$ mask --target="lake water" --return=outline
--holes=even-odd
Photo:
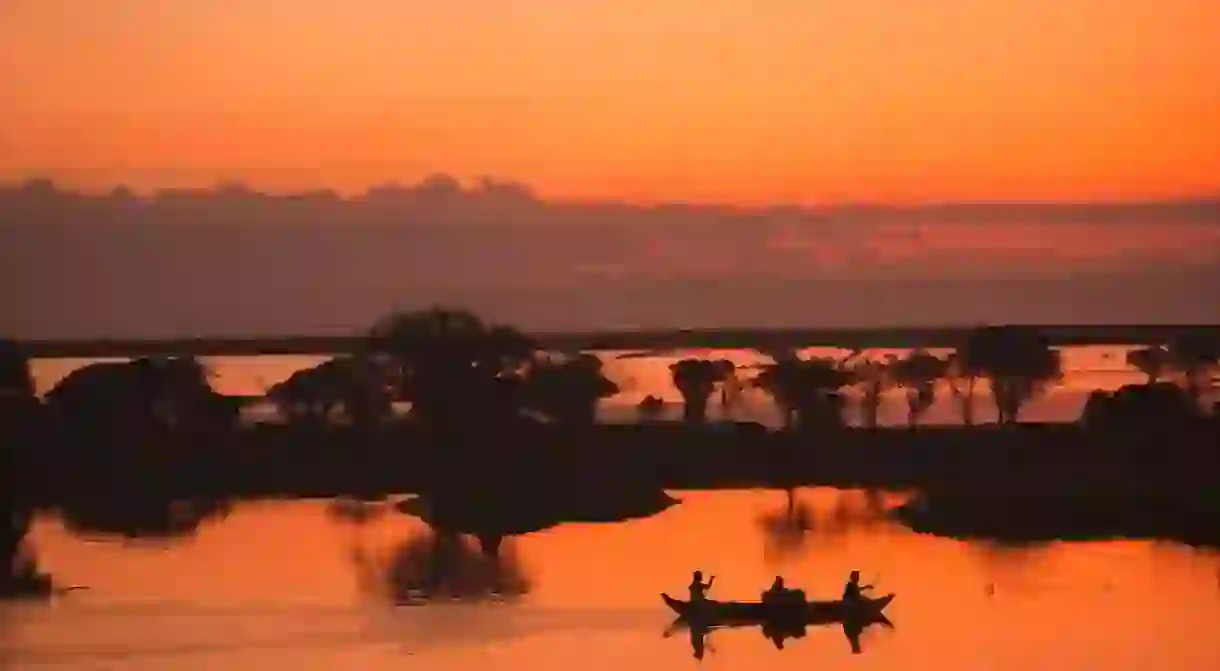
[[[605,374],[621,386],[621,393],[603,402],[600,412],[602,421],[633,421],[636,416],[636,405],[649,394],[659,396],[668,403],[667,413],[670,418],[680,417],[680,395],[673,386],[668,368],[671,363],[688,356],[730,359],[740,366],[748,367],[770,360],[757,352],[746,350],[690,350],[669,353],[665,356],[643,356],[628,352],[598,352],[605,363]],[[1063,351],[1065,376],[1061,383],[1023,409],[1021,419],[1028,421],[1074,421],[1079,415],[1089,393],[1095,389],[1115,389],[1125,384],[1142,381],[1143,376],[1125,364],[1126,352],[1133,347],[1115,346],[1066,347]],[[213,386],[224,394],[260,395],[271,385],[283,380],[297,370],[315,365],[326,357],[288,356],[264,356],[260,357],[213,357],[204,359],[211,371]],[[758,390],[748,390],[728,414],[714,401],[708,415],[714,420],[729,415],[736,419],[758,421],[772,426],[780,424],[779,415],[769,396]],[[77,359],[52,359],[34,361],[32,367],[38,389],[43,393],[70,371],[90,361]],[[952,424],[961,422],[960,411],[947,389],[942,388],[935,403],[923,421],[929,424]],[[885,393],[880,411],[882,425],[900,425],[908,421],[906,404],[901,389]],[[994,421],[995,411],[984,386],[979,391],[975,415],[979,422]],[[828,356],[846,356],[847,350],[816,348],[803,351],[803,355]],[[903,355],[907,350],[877,349],[866,352],[869,357],[883,357],[890,354]],[[860,423],[857,413],[850,413],[849,422]],[[750,376],[755,372],[747,367],[742,376]],[[948,350],[932,350],[943,357]]]
[[[683,502],[654,517],[609,525],[564,525],[511,540],[504,551],[516,559],[531,589],[516,602],[392,607],[358,557],[382,557],[407,540],[428,532],[416,520],[392,511],[361,526],[338,519],[319,501],[238,505],[227,518],[206,523],[193,538],[156,545],[90,541],[67,533],[54,518],[39,519],[32,534],[44,566],[65,582],[91,586],[48,604],[0,605],[0,669],[454,669],[663,669],[704,668],[1018,670],[1219,669],[1220,641],[1212,632],[1220,617],[1220,558],[1174,546],[1135,542],[1056,544],[1025,550],[1003,549],[913,534],[880,518],[863,493],[819,489],[796,492],[811,530],[800,543],[778,543],[772,530],[786,505],[783,493],[770,491],[673,492]],[[867,628],[855,657],[840,628],[815,628],[778,650],[757,628],[713,631],[704,660],[696,662],[687,635],[661,636],[671,620],[656,594],[661,590],[682,594],[694,567],[717,577],[713,597],[751,599],[779,572],[817,599],[835,596],[851,568],[898,597],[887,611],[895,629]]]

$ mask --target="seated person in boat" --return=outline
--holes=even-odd
[[[692,581],[689,587],[690,602],[706,601],[706,592],[711,589],[715,578],[713,575],[706,584],[702,582],[702,572],[697,570],[693,574]]]
[[[770,588],[762,593],[761,601],[765,604],[779,604],[802,603],[806,600],[804,590],[785,588],[783,576],[777,576]]]
[[[843,601],[860,601],[863,597],[862,592],[866,590],[870,590],[874,589],[872,585],[860,585],[860,571],[854,570],[850,573],[850,578],[844,589],[843,596]]]

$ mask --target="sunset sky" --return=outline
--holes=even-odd
[[[714,0],[550,0],[410,2],[399,0],[2,0],[0,9],[0,179],[45,175],[70,185],[100,189],[121,182],[144,188],[239,179],[268,190],[331,186],[349,193],[386,180],[412,181],[437,170],[465,177],[487,174],[520,180],[548,198],[753,203],[776,201],[1119,200],[1220,194],[1220,3],[1213,0],[776,0],[761,2]]]

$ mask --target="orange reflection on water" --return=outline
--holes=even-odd
[[[860,569],[865,580],[899,595],[888,611],[898,630],[866,630],[859,665],[889,669],[899,664],[948,669],[1133,668],[1157,662],[1175,668],[1218,668],[1220,648],[1203,632],[1220,617],[1217,559],[1141,542],[1058,544],[1027,552],[990,550],[981,545],[914,535],[869,516],[861,495],[817,490],[797,492],[797,503],[810,509],[814,527],[802,551],[778,565],[768,561],[761,517],[785,510],[784,494],[772,491],[678,492],[684,503],[652,518],[614,525],[565,525],[514,540],[533,588],[521,604],[484,605],[456,611],[434,606],[396,610],[360,589],[351,555],[356,546],[375,552],[423,531],[419,523],[393,512],[359,527],[332,519],[324,502],[278,503],[239,506],[228,519],[205,525],[195,539],[161,549],[86,542],[68,535],[52,520],[40,520],[34,535],[46,567],[66,582],[90,584],[93,588],[3,634],[5,649],[102,641],[144,650],[181,641],[243,636],[242,627],[288,640],[283,656],[233,645],[209,658],[231,666],[295,659],[293,636],[348,636],[312,658],[317,668],[336,668],[358,656],[377,669],[401,664],[407,651],[431,668],[455,669],[492,661],[505,668],[565,668],[574,662],[592,668],[670,668],[691,656],[684,637],[660,638],[669,616],[657,597],[660,590],[682,595],[693,568],[718,577],[712,595],[725,599],[752,599],[779,573],[817,599],[837,596],[849,570]],[[712,633],[708,663],[754,663],[793,668],[836,662],[851,653],[840,629],[816,629],[779,652],[755,630]],[[190,615],[204,606],[224,610],[225,617],[196,618],[189,631],[147,623],[143,618]],[[118,608],[134,601],[165,604],[152,615]],[[76,615],[88,607],[109,616],[83,620]]]

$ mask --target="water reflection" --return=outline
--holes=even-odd
[[[887,493],[875,490],[837,492],[829,510],[821,511],[800,496],[795,489],[787,489],[784,508],[766,512],[758,518],[758,523],[763,532],[765,561],[772,566],[784,565],[808,551],[831,544],[846,537],[849,533],[877,529],[889,524],[889,506],[906,499],[903,495]]]
[[[788,508],[782,492],[760,491],[681,492],[682,504],[663,514],[619,524],[566,524],[513,539],[502,554],[513,563],[520,551],[521,596],[506,603],[489,595],[442,603],[483,579],[445,577],[461,560],[430,561],[427,557],[480,556],[467,537],[456,551],[412,516],[395,513],[391,503],[374,505],[364,525],[339,524],[325,501],[242,503],[222,522],[202,525],[193,541],[160,548],[84,542],[53,516],[38,516],[30,533],[47,570],[93,588],[49,607],[0,604],[0,665],[120,666],[140,671],[174,668],[237,668],[398,669],[413,665],[443,671],[476,668],[556,669],[578,656],[591,669],[628,668],[651,671],[691,662],[690,631],[676,628],[670,641],[659,636],[671,617],[656,601],[657,591],[697,567],[717,576],[716,598],[753,600],[778,571],[765,565],[759,515]],[[1058,543],[1027,550],[918,535],[900,525],[876,526],[865,513],[866,493],[796,489],[794,503],[808,507],[818,534],[859,513],[862,525],[844,529],[834,542],[815,540],[781,572],[816,598],[835,596],[850,568],[863,568],[868,579],[902,595],[888,611],[903,633],[891,636],[885,623],[845,629],[840,624],[793,629],[711,630],[694,639],[710,662],[781,669],[841,666],[857,641],[867,667],[930,667],[947,671],[1094,668],[1123,669],[1135,658],[1170,668],[1220,668],[1220,647],[1200,634],[1220,618],[1217,556],[1174,545],[1142,542]],[[463,587],[436,587],[426,608],[389,608],[416,585],[428,586],[428,568],[440,564],[442,578]],[[986,583],[995,582],[995,596],[985,595]],[[1020,595],[1023,581],[1037,593]]]
[[[117,538],[128,540],[147,540],[162,541],[193,536],[205,522],[226,518],[231,510],[231,502],[221,499],[175,499],[127,494],[121,495],[98,495],[69,500],[59,507],[60,517],[68,530],[86,537]]]
[[[710,634],[715,631],[727,629],[748,629],[757,627],[765,638],[772,643],[777,650],[784,651],[786,641],[805,638],[810,628],[830,628],[837,627],[841,629],[850,647],[852,654],[863,654],[862,635],[872,627],[880,627],[894,631],[895,625],[885,616],[880,614],[870,618],[851,618],[838,622],[794,622],[768,621],[760,623],[735,623],[710,625],[681,618],[675,619],[664,631],[663,638],[669,638],[682,631],[687,633],[693,656],[696,660],[702,660],[707,651],[716,652],[715,648],[709,644]]]
[[[421,605],[434,601],[478,601],[490,599],[511,600],[528,593],[531,587],[512,543],[502,543],[497,554],[486,553],[471,539],[457,533],[426,531],[415,534],[395,545],[387,552],[376,555],[358,545],[352,549],[352,558],[360,583],[366,592],[385,598],[397,605]]]

